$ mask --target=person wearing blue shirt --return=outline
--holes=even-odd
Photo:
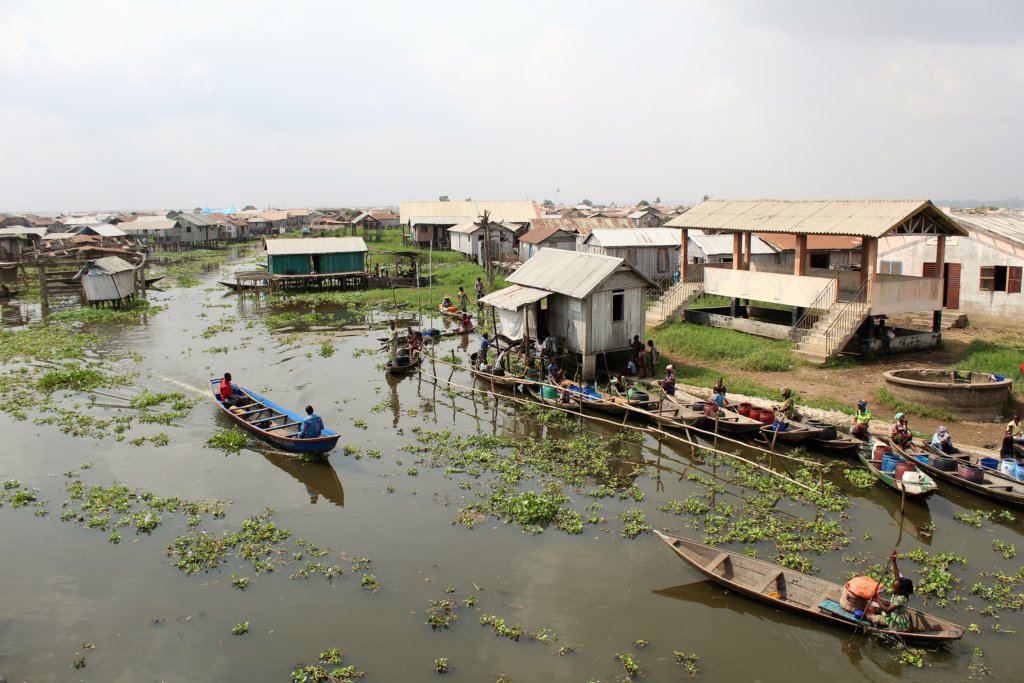
[[[314,409],[311,405],[307,405],[305,409],[307,417],[303,419],[300,425],[299,438],[315,438],[319,437],[324,429],[324,425],[322,419],[314,413]]]

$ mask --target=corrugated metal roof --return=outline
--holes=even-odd
[[[1019,246],[1024,246],[1024,212],[1008,210],[1001,210],[996,212],[977,213],[969,212],[954,212],[950,215],[958,222],[972,231],[976,230],[988,234],[993,237],[1007,241]]]
[[[280,238],[266,241],[268,255],[317,254],[368,252],[367,247],[362,237],[322,237],[318,238]]]
[[[507,278],[509,282],[537,289],[560,293],[570,297],[582,299],[592,292],[624,263],[623,259],[615,257],[556,249],[542,249]]]
[[[453,232],[467,234],[472,234],[483,227],[473,220],[467,220],[447,229],[449,233]],[[492,221],[491,224],[492,228],[502,228],[511,232],[516,232],[518,228],[516,226]]]
[[[0,228],[0,236],[30,236],[41,237],[45,235],[48,229],[44,228],[32,228],[21,226],[12,226],[14,227]]]
[[[466,215],[464,216],[413,216],[408,219],[408,224],[413,227],[419,224],[430,225],[456,225],[472,219],[471,216]]]
[[[96,224],[98,225],[86,226],[83,227],[94,232],[98,235],[105,237],[116,237],[125,236],[126,234],[123,230],[116,226],[109,224]]]
[[[207,215],[199,213],[181,213],[178,218],[200,227],[209,227],[218,226],[217,222]]]
[[[564,236],[575,239],[575,234],[571,231],[564,230],[556,225],[547,225],[540,227],[534,227],[520,237],[520,242],[530,244],[539,244],[550,237],[559,232]]]
[[[550,295],[550,291],[517,285],[512,285],[485,295],[480,301],[499,309],[514,311],[528,304],[533,303]]]
[[[144,230],[169,230],[174,228],[177,224],[177,220],[158,216],[139,216],[135,220],[121,224],[121,229],[127,232],[136,232]]]
[[[712,235],[704,234],[698,231],[688,232],[688,239],[696,245],[706,256],[724,254],[733,254],[733,234],[716,234]],[[776,250],[770,245],[753,234],[751,238],[751,254],[775,254]]]
[[[539,218],[531,221],[531,228],[536,229],[553,226],[566,231],[586,235],[590,234],[594,229],[635,229],[635,224],[627,218]]]
[[[665,247],[679,246],[681,234],[678,229],[660,228],[636,228],[631,230],[615,229],[596,229],[584,239],[584,244],[607,248]]]
[[[91,275],[93,270],[98,270],[104,274],[113,274],[136,269],[133,265],[117,256],[110,256],[94,260],[91,265],[90,272]]]
[[[542,215],[536,202],[528,200],[514,200],[512,201],[417,201],[400,203],[400,216],[403,223],[411,224],[412,217],[444,217],[456,215],[476,219],[487,209],[491,220],[499,222],[527,222]]]
[[[830,200],[808,201],[766,200],[707,200],[668,222],[666,227],[695,228],[710,230],[772,232],[799,234],[821,234],[881,237],[914,215],[926,213],[944,228],[945,234],[967,234],[964,230],[929,201],[930,200]]]

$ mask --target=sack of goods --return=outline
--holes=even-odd
[[[852,579],[845,584],[840,599],[839,603],[842,608],[848,612],[852,612],[865,609],[869,600],[877,594],[880,586],[879,582],[867,576],[859,576]]]

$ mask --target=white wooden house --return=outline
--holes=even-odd
[[[466,255],[479,264],[483,265],[486,253],[492,261],[513,261],[518,260],[519,245],[517,235],[519,231],[519,226],[495,222],[490,222],[490,250],[484,250],[485,231],[479,222],[468,219],[448,229],[448,233],[451,249]]]
[[[502,333],[514,339],[526,337],[541,340],[550,332],[557,340],[560,348],[575,356],[584,379],[594,378],[598,356],[628,350],[634,335],[645,336],[646,292],[654,283],[621,258],[555,249],[542,249],[507,278],[513,285],[484,296],[483,302],[493,306],[500,314]]]
[[[578,250],[582,252],[607,255],[622,258],[650,280],[663,284],[667,283],[678,268],[680,247],[680,230],[666,228],[637,228],[633,229],[596,229],[581,240]]]

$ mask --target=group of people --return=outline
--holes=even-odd
[[[222,404],[230,408],[238,408],[248,406],[247,402],[252,403],[251,398],[247,395],[234,383],[230,372],[225,372],[219,386],[218,396]],[[314,412],[312,405],[307,405],[305,409],[306,417],[301,420],[295,436],[302,439],[319,437],[325,428],[322,418]],[[252,422],[260,427],[260,422],[268,421],[264,413],[270,409],[265,408],[261,410],[256,410],[251,413],[251,419],[243,412],[240,417],[248,422]]]
[[[660,350],[655,346],[654,341],[649,339],[645,346],[638,335],[634,335],[633,339],[630,345],[630,356],[626,366],[626,373],[643,378],[652,377],[660,358]]]

